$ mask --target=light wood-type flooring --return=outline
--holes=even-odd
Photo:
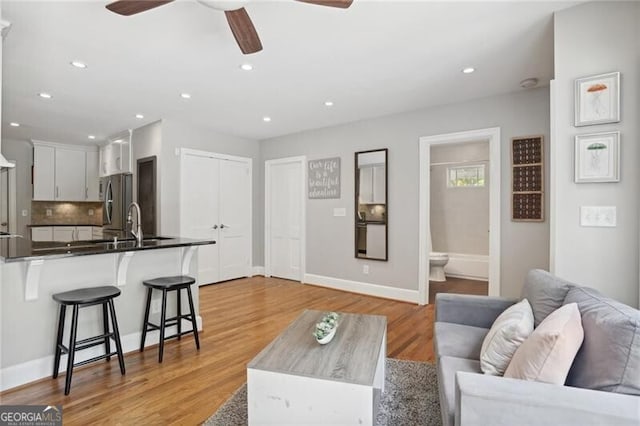
[[[96,363],[75,369],[70,396],[64,396],[64,374],[55,380],[49,378],[0,393],[0,404],[30,404],[63,405],[64,425],[115,424],[175,424],[198,425],[212,415],[246,379],[246,364],[305,309],[327,310],[384,315],[388,318],[388,356],[393,358],[434,362],[432,334],[434,316],[434,305],[423,306],[338,291],[274,278],[252,277],[200,288],[200,314],[203,318],[204,329],[200,336],[202,350],[196,351],[192,336],[166,342],[163,364],[157,364],[157,347],[146,348],[144,353],[132,352],[125,355],[126,375],[120,376],[117,360]]]

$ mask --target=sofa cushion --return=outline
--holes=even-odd
[[[461,371],[468,372],[481,373],[479,361],[475,360],[446,356],[442,356],[438,361],[438,370],[437,368],[440,398],[440,404],[443,421],[444,426],[451,426],[455,425],[455,382],[456,372]]]
[[[640,395],[640,311],[606,297],[594,289],[583,287],[575,287],[569,291],[565,303],[577,303],[581,314],[585,337],[584,342],[576,357],[569,374],[567,384],[577,387],[635,395]]]
[[[482,371],[486,374],[502,376],[517,349],[533,331],[533,325],[534,321],[531,307],[526,298],[520,302],[506,309],[503,313],[499,315],[486,336],[482,344],[480,355],[480,363]]]
[[[436,357],[449,356],[479,360],[482,343],[489,330],[484,328],[465,325],[441,322],[436,322],[434,326],[434,342]]]
[[[570,288],[576,285],[556,277],[543,270],[536,269],[531,271],[527,274],[522,294],[522,298],[526,298],[531,305],[534,317],[534,327],[536,327],[551,313],[563,305],[566,296]]]
[[[575,357],[583,341],[583,331],[580,314],[577,304],[573,303],[563,306],[546,317],[542,322],[520,346],[516,351],[508,367],[505,372],[504,377],[536,381],[561,385],[564,384]]]

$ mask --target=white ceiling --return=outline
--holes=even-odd
[[[252,1],[246,7],[261,38],[264,50],[254,55],[241,55],[222,12],[204,7],[192,0],[181,0],[132,17],[117,16],[103,8],[108,1],[2,1],[2,17],[13,25],[4,42],[3,67],[3,138],[33,138],[60,142],[87,143],[87,135],[94,134],[99,140],[127,128],[133,128],[164,118],[204,125],[221,132],[256,139],[260,139],[431,106],[521,90],[518,84],[524,78],[537,77],[542,85],[548,84],[553,72],[553,12],[571,6],[577,2],[473,2],[379,1],[355,0],[351,8],[344,10],[290,1]],[[88,63],[86,70],[76,69],[69,64],[73,59]],[[238,68],[244,61],[255,65],[250,73]],[[459,71],[467,65],[478,70],[467,76]],[[38,98],[37,92],[50,92],[54,97],[49,100]],[[192,94],[191,100],[180,99],[181,91]],[[8,127],[11,121],[20,122],[21,128]],[[336,104],[329,109],[323,104],[330,99]],[[142,121],[134,117],[138,112],[146,116]],[[266,124],[261,117],[270,116],[273,120]]]

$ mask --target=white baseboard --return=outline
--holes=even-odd
[[[456,253],[449,253],[449,261],[444,268],[446,276],[467,279],[484,281],[488,281],[489,271],[489,256],[483,255],[462,254]]]
[[[0,391],[2,391],[34,381],[47,377],[51,377],[53,372],[54,354],[44,357],[4,368],[0,370]],[[140,346],[141,332],[136,332],[127,335],[121,336],[121,342],[124,353],[138,351]],[[76,353],[75,362],[79,362],[104,354],[104,346],[97,346]],[[159,331],[158,330],[148,332],[145,340],[145,347],[158,344],[159,340]],[[66,371],[67,355],[62,355],[59,370],[60,374]],[[177,333],[177,327],[173,326],[166,329],[166,335],[171,335]],[[202,317],[198,315],[196,319],[199,331],[202,331]],[[183,320],[183,330],[190,330],[190,322]],[[115,344],[112,340],[111,345],[111,349],[115,352]],[[117,363],[117,355],[110,360]],[[68,339],[68,333],[65,333],[65,339]]]
[[[352,292],[378,297],[408,302],[418,303],[418,291],[414,290],[404,289],[368,283],[310,274],[304,274],[304,283],[317,285],[334,289]]]
[[[250,276],[264,276],[265,272],[265,267],[263,266],[253,266],[252,271],[252,275]]]

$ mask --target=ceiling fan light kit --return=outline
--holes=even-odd
[[[245,8],[242,6],[250,0],[196,0],[201,4],[207,7],[226,12],[224,13],[235,39],[244,55],[258,52],[262,50],[262,45],[256,30]],[[107,5],[106,8],[114,13],[125,16],[131,16],[172,2],[175,0],[118,0]],[[296,0],[296,1],[318,5],[346,9],[352,4],[353,0]]]

